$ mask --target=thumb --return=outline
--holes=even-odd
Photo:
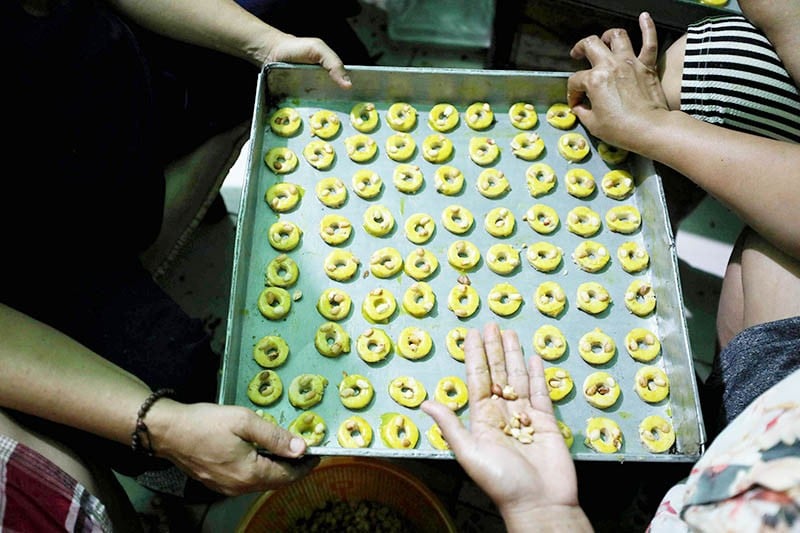
[[[250,416],[238,436],[247,442],[253,442],[259,447],[267,450],[279,456],[289,458],[296,458],[302,456],[306,450],[306,444],[303,439],[276,425],[269,423],[254,413],[251,418]]]
[[[455,413],[444,405],[435,401],[427,400],[420,405],[421,409],[427,414],[432,417],[439,426],[446,441],[453,452],[459,457],[468,453],[474,447],[470,444],[472,438],[470,433],[458,418]]]

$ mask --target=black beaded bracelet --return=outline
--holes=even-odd
[[[131,447],[134,452],[144,454],[151,457],[156,453],[153,450],[148,428],[144,421],[146,415],[155,402],[164,397],[173,396],[176,392],[170,388],[163,388],[152,392],[139,408],[135,428],[131,435]]]

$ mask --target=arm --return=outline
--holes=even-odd
[[[794,0],[739,0],[739,5],[742,12],[754,25],[763,31],[772,44],[787,70],[797,84],[800,79],[800,34],[797,30],[800,20],[800,4]]]
[[[129,445],[139,407],[151,392],[141,381],[55,330],[0,303],[0,405],[73,427]],[[305,452],[305,442],[268,423],[247,408],[209,404],[185,405],[167,398],[155,403],[146,418],[155,451],[213,489],[228,495],[270,488],[301,477],[311,465],[300,465],[296,468],[272,461],[258,454],[251,443],[255,442],[281,457],[298,458]]]

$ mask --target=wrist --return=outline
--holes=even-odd
[[[535,506],[517,504],[500,508],[500,512],[505,523],[507,531],[511,533],[535,531],[540,532],[557,532],[564,531],[582,532],[594,531],[580,505],[557,505]]]
[[[258,33],[258,38],[254,39],[252,43],[246,47],[245,54],[246,59],[260,67],[269,62],[275,61],[275,46],[285,38],[292,36],[268,25],[265,30],[263,26]]]
[[[139,411],[135,431],[132,435],[132,444],[135,451],[146,454],[161,457],[168,456],[172,447],[170,443],[170,436],[178,410],[181,404],[165,395],[160,397],[150,405],[142,417],[142,407]],[[151,395],[146,402],[154,396]],[[139,441],[137,446],[136,439]]]

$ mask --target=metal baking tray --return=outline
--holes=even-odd
[[[578,391],[588,373],[607,369],[619,381],[622,393],[616,405],[604,412],[589,405],[575,390],[556,405],[557,416],[571,427],[576,439],[570,451],[577,460],[692,461],[701,454],[705,440],[678,276],[675,244],[668,222],[660,179],[649,160],[631,156],[624,165],[636,178],[636,193],[624,202],[637,205],[643,217],[642,229],[630,236],[618,235],[605,228],[592,238],[606,245],[613,255],[623,240],[643,242],[651,257],[651,267],[636,276],[624,272],[612,256],[610,267],[593,275],[582,271],[570,260],[570,254],[582,239],[566,230],[567,210],[584,203],[602,215],[611,207],[623,203],[606,197],[599,191],[585,201],[567,195],[563,177],[570,164],[558,154],[555,144],[562,133],[545,122],[547,106],[564,100],[567,73],[416,68],[350,67],[353,88],[347,92],[336,87],[321,68],[277,63],[266,66],[259,76],[247,173],[238,219],[226,344],[219,401],[256,409],[245,394],[249,381],[260,369],[252,357],[253,345],[266,334],[280,335],[290,344],[290,357],[277,371],[284,384],[284,395],[267,409],[285,428],[301,411],[289,404],[286,390],[294,375],[307,372],[325,375],[329,382],[323,401],[311,410],[323,416],[327,424],[326,441],[310,450],[311,454],[438,458],[452,458],[451,452],[433,449],[424,434],[434,422],[420,410],[401,407],[388,396],[388,384],[395,376],[410,375],[423,382],[431,398],[438,380],[447,375],[465,376],[463,364],[450,357],[445,346],[445,335],[455,326],[479,327],[490,320],[517,331],[526,353],[532,353],[532,333],[543,324],[557,325],[567,338],[568,353],[553,364],[569,369]],[[552,274],[534,271],[521,254],[522,264],[511,276],[495,275],[483,261],[469,277],[481,296],[481,307],[471,319],[461,320],[447,309],[446,296],[460,274],[446,260],[448,244],[461,237],[472,241],[485,257],[488,246],[500,241],[483,230],[483,215],[496,205],[506,207],[516,215],[516,232],[502,241],[519,248],[540,240],[548,240],[564,249],[564,264]],[[301,245],[288,254],[301,266],[297,287],[304,294],[284,320],[271,322],[257,311],[257,299],[264,286],[264,268],[278,253],[267,243],[267,228],[279,218],[263,200],[267,187],[280,180],[300,184],[306,192],[297,210],[279,216],[298,223],[304,232]],[[432,314],[419,320],[401,311],[403,294],[413,280],[403,273],[387,281],[364,275],[370,253],[384,246],[395,246],[404,257],[417,246],[406,239],[401,225],[414,212],[428,212],[437,222],[436,234],[424,247],[437,255],[441,267],[429,282],[437,294],[437,305]],[[394,340],[404,326],[415,324],[429,331],[435,343],[431,355],[412,362],[394,353],[381,363],[367,364],[357,356],[354,340],[371,325],[359,312],[363,297],[377,285],[393,291],[400,311],[389,324],[380,325]],[[433,182],[435,166],[423,160],[418,147],[431,131],[427,123],[427,112],[438,102],[451,102],[463,114],[459,127],[448,135],[456,149],[450,164],[462,170],[467,182],[459,197],[446,197],[436,192]],[[478,194],[475,184],[481,168],[468,158],[467,141],[476,134],[462,121],[465,108],[475,101],[489,101],[496,115],[496,124],[483,134],[495,138],[502,151],[497,165],[511,180],[511,194],[491,201]],[[507,110],[517,100],[535,104],[540,120],[535,130],[545,141],[548,150],[539,160],[553,166],[560,182],[550,194],[534,199],[527,192],[524,173],[531,163],[513,157],[508,143],[518,131],[509,124]],[[387,107],[398,100],[412,103],[420,113],[413,135],[419,150],[411,162],[421,167],[427,184],[415,195],[397,192],[390,178],[397,163],[386,157],[385,140],[393,132],[384,121]],[[652,363],[664,369],[671,381],[671,397],[661,404],[647,405],[633,391],[633,376],[640,365],[624,351],[624,334],[637,325],[653,330],[662,342],[662,354]],[[344,372],[362,374],[371,380],[377,393],[370,405],[356,413],[371,423],[375,436],[370,447],[361,449],[340,448],[335,435],[339,424],[352,413],[341,404],[337,388]],[[326,320],[314,308],[321,291],[335,284],[346,290],[353,299],[353,311],[341,324],[353,339],[353,351],[338,358],[321,357],[312,344],[316,328]],[[346,284],[330,281],[321,268],[330,247],[317,235],[321,216],[335,212],[351,220],[355,234],[345,246],[363,261],[355,278]],[[333,168],[320,173],[303,160],[302,150],[312,138],[306,121],[319,108],[334,111],[342,120],[342,132],[331,142],[337,154]],[[353,163],[347,155],[343,139],[355,133],[347,117],[354,102],[372,101],[380,112],[381,124],[371,135],[379,145],[377,158],[366,164]],[[407,414],[420,429],[420,443],[412,450],[386,448],[379,436],[380,416],[388,411]],[[584,445],[586,418],[607,415],[620,425],[626,442],[618,454],[599,454]],[[637,428],[641,419],[652,413],[671,418],[678,437],[671,453],[653,455],[640,444]],[[581,359],[576,348],[579,337],[598,326],[615,339],[619,350],[611,362],[596,369]],[[650,277],[658,298],[656,313],[644,319],[630,314],[624,306],[624,290],[635,276]],[[603,315],[591,316],[575,308],[576,288],[583,281],[599,281],[610,291],[614,303]],[[534,307],[533,291],[547,279],[557,281],[567,293],[568,308],[557,320],[545,316]],[[497,317],[485,302],[492,285],[503,281],[514,284],[526,300],[519,312],[507,318]],[[364,210],[373,202],[388,206],[396,220],[396,230],[384,238],[371,237],[360,227]],[[467,206],[475,215],[474,229],[465,236],[454,236],[440,226],[441,209],[452,202]],[[550,236],[537,235],[521,218],[533,203],[546,203],[558,212],[562,225]],[[337,210],[324,207],[313,192],[318,179],[339,176],[350,189],[347,203]],[[303,116],[303,130],[292,138],[277,137],[269,129],[269,117],[276,108],[291,105]],[[376,200],[363,200],[352,192],[351,176],[365,165],[378,173],[384,180],[383,194]],[[263,163],[265,152],[273,146],[288,146],[301,158],[296,171],[277,177]],[[592,172],[598,183],[609,169],[593,149],[581,166]],[[457,414],[468,424],[469,405]],[[579,123],[574,130],[592,139]]]

